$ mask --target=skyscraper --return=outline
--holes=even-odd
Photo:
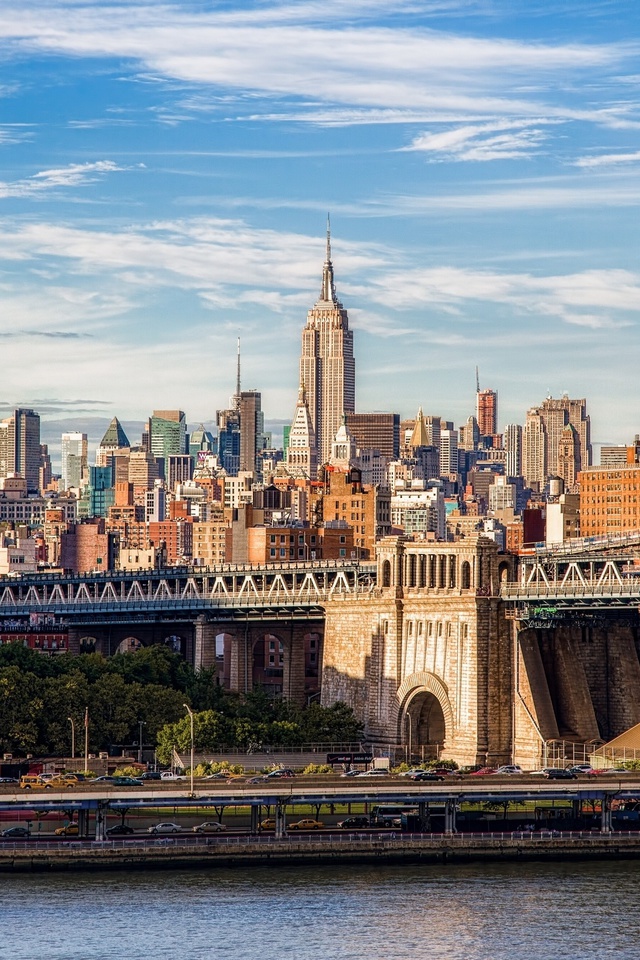
[[[343,414],[355,412],[355,362],[353,352],[353,333],[349,329],[347,312],[337,298],[331,256],[330,229],[328,223],[325,260],[323,266],[322,285],[319,299],[308,313],[306,325],[302,334],[302,348],[300,362],[300,381],[304,386],[310,415],[316,441],[318,465],[329,462],[333,440],[342,422]]]
[[[244,471],[259,472],[258,453],[262,448],[262,440],[264,432],[264,416],[261,409],[261,393],[255,390],[241,391],[239,395],[238,409],[240,418],[240,461],[239,470]]]
[[[293,477],[316,479],[317,471],[317,451],[314,432],[307,404],[305,388],[301,383],[293,422],[290,429],[286,451],[286,463],[288,471]]]
[[[16,409],[11,417],[7,418],[0,423],[0,478],[16,473],[21,475],[26,481],[28,493],[37,493],[39,489],[39,475],[41,459],[40,430],[40,419],[38,414],[29,409]]]
[[[148,424],[150,451],[154,457],[167,457],[172,454],[184,454],[186,450],[186,418],[184,412],[180,410],[154,410]]]
[[[497,405],[498,397],[495,391],[488,389],[481,390],[483,391],[478,390],[476,396],[477,408],[476,417],[480,434],[482,436],[494,436],[497,432]]]
[[[61,439],[61,485],[60,489],[65,490],[72,488],[80,488],[83,477],[87,470],[88,456],[88,445],[87,434],[76,432],[63,433]]]
[[[505,459],[505,470],[506,476],[512,478],[522,476],[522,457],[523,433],[521,425],[517,424],[510,424],[505,427],[504,437]]]

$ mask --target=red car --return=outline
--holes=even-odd
[[[497,768],[491,767],[483,767],[478,770],[472,772],[471,775],[478,776],[493,774],[497,772]]]

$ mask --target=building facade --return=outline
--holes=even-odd
[[[324,262],[320,297],[308,313],[306,325],[303,331],[299,381],[304,385],[310,415],[315,435],[318,466],[327,463],[330,457],[332,443],[344,415],[355,412],[355,363],[353,351],[353,333],[349,328],[348,315],[336,294],[331,256],[330,233],[328,229],[327,234],[326,258]]]

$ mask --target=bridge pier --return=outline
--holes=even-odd
[[[247,693],[251,691],[253,686],[252,677],[252,645],[249,624],[246,623],[242,632],[225,631],[231,637],[230,652],[229,681],[229,689],[234,692]]]
[[[216,637],[217,631],[215,625],[207,621],[206,616],[202,615],[197,618],[194,626],[193,665],[196,672],[203,670],[209,669],[215,665],[216,657]]]

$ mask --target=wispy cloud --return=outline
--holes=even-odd
[[[434,160],[475,161],[483,161],[526,158],[538,152],[541,145],[547,138],[547,133],[541,126],[558,121],[538,120],[490,123],[479,125],[462,125],[440,132],[423,134],[415,138],[409,146],[401,149],[405,151],[417,151],[426,153]]]
[[[602,154],[597,156],[587,157],[582,157],[575,161],[575,166],[586,168],[593,168],[640,163],[640,151],[636,151],[628,153]]]
[[[65,167],[41,171],[27,178],[11,182],[0,182],[0,198],[27,198],[51,190],[85,185],[95,182],[102,175],[124,169],[111,161],[104,160],[79,164],[71,164]]]

